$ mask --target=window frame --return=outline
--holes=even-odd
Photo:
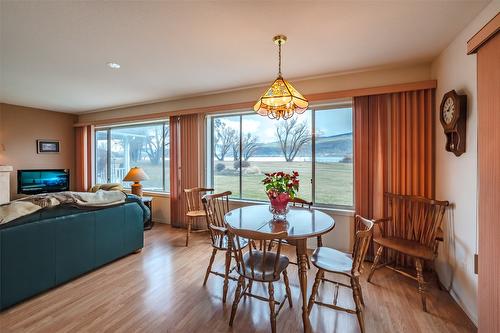
[[[334,101],[327,103],[316,104],[310,105],[307,111],[311,111],[311,200],[315,207],[343,211],[350,211],[354,210],[355,204],[355,181],[354,177],[355,165],[355,160],[353,157],[352,168],[352,190],[353,196],[352,205],[326,204],[316,202],[316,140],[317,136],[316,131],[316,112],[321,111],[351,108],[351,124],[352,134],[353,156],[354,157],[355,138],[354,133],[354,127],[355,123],[354,114],[354,106],[352,98],[347,100]],[[223,118],[239,116],[239,138],[240,142],[239,147],[239,161],[240,165],[239,172],[239,195],[236,197],[230,197],[230,200],[244,202],[255,202],[259,203],[266,202],[265,200],[251,199],[243,198],[242,180],[243,180],[241,169],[242,163],[242,153],[243,147],[242,143],[243,137],[242,132],[243,116],[248,115],[254,115],[256,112],[244,110],[240,111],[212,114],[207,117],[207,126],[210,130],[210,134],[205,137],[211,141],[206,144],[207,158],[211,159],[206,164],[211,166],[205,170],[210,174],[206,177],[207,181],[207,187],[213,188],[215,184],[215,152],[214,129],[214,120],[218,118]]]
[[[97,173],[97,132],[106,132],[106,161],[106,180],[109,184],[111,181],[111,134],[112,129],[135,128],[151,126],[162,124],[162,163],[161,167],[162,173],[162,191],[144,189],[144,192],[151,193],[165,194],[169,195],[171,191],[167,191],[167,176],[165,170],[166,165],[165,158],[166,157],[165,150],[165,144],[166,140],[165,131],[166,127],[170,125],[168,119],[164,120],[158,120],[143,122],[111,125],[95,127],[93,135],[94,137],[94,170],[93,185],[95,185],[97,181],[96,177]],[[124,189],[130,190],[132,188],[123,184]],[[170,145],[170,138],[169,143]]]

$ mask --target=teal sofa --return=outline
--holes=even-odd
[[[143,246],[143,223],[149,216],[149,210],[140,201],[129,197],[126,203],[120,205],[97,210],[84,210],[69,206],[45,209],[0,226],[0,311],[33,296],[62,284],[119,258],[140,250]]]

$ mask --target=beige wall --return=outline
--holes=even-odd
[[[71,175],[71,183],[74,184],[75,151],[74,130],[73,125],[77,120],[77,116],[68,114],[6,104],[0,104],[0,128],[1,134],[0,139],[6,150],[0,152],[0,164],[9,165],[13,166],[14,170],[11,174],[10,180],[11,190],[11,199],[17,198],[17,169],[44,169],[49,168],[70,169]],[[61,152],[58,154],[37,154],[36,145],[36,139],[48,139],[59,140]]]
[[[156,193],[144,192],[144,196],[148,196],[153,197],[152,212],[153,221],[159,223],[165,223],[170,224],[170,199],[168,194],[160,194]]]
[[[357,72],[345,73],[337,75],[297,81],[292,82],[297,89],[307,97],[307,94],[348,90],[351,89],[372,87],[428,80],[431,78],[430,71],[430,64],[421,64],[403,67],[381,69]],[[83,114],[79,118],[79,122],[88,122],[129,116],[142,115],[154,113],[173,111],[185,109],[221,105],[253,101],[257,100],[267,87],[265,86],[255,87],[235,90],[226,92],[170,101],[133,106],[106,111]]]
[[[477,277],[474,273],[474,255],[477,251],[477,217],[477,181],[476,177],[477,151],[477,111],[476,76],[476,55],[466,56],[466,43],[480,28],[500,11],[500,1],[493,1],[469,24],[439,56],[432,64],[432,77],[438,80],[438,85],[436,93],[436,109],[438,111],[443,94],[450,90],[454,89],[461,94],[466,94],[468,98],[466,152],[460,157],[445,151],[445,137],[436,111],[436,182],[436,195],[438,199],[446,199],[453,203],[453,207],[448,212],[444,222],[445,226],[446,238],[444,245],[440,250],[440,255],[438,259],[438,272],[441,280],[447,286],[451,286],[451,293],[464,310],[477,325]]]

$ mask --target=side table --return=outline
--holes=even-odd
[[[150,210],[150,216],[148,220],[144,223],[144,230],[151,230],[154,224],[153,219],[153,211],[152,207],[153,197],[144,196],[140,198],[146,207],[147,206]]]

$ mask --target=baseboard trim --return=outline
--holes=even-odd
[[[461,308],[476,327],[477,329],[478,325],[478,320],[477,316],[472,314],[463,303],[460,298],[452,288],[449,292],[452,297],[455,301]]]
[[[157,219],[153,218],[152,221],[155,223],[170,224],[170,222],[166,220],[161,219]]]

